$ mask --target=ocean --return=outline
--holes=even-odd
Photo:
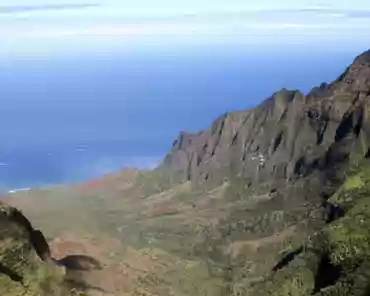
[[[276,51],[272,48],[259,51],[241,47],[235,48],[206,48],[194,50],[162,51],[104,55],[46,57],[35,59],[26,58],[0,60],[0,190],[7,190],[80,182],[128,167],[154,168],[170,148],[178,133],[183,130],[194,132],[208,127],[213,120],[225,112],[253,107],[276,91],[282,88],[299,89],[305,92],[325,81],[330,82],[340,75],[362,49],[357,48],[333,51],[320,49],[307,51],[303,47]]]

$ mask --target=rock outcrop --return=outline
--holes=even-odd
[[[64,296],[71,295],[69,288],[64,283],[65,268],[55,264],[51,256],[48,244],[45,238],[41,232],[33,228],[31,224],[21,212],[14,208],[1,203],[0,206],[0,295],[15,296],[21,296]]]

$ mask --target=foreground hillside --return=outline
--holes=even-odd
[[[42,233],[34,228],[23,214],[16,209],[0,203],[0,295],[15,296],[82,296],[83,294],[78,291],[80,285],[86,286],[84,282],[73,276],[73,269],[70,269],[65,262],[70,261],[79,262],[72,257],[67,257],[60,261],[54,260],[51,255],[49,247]]]
[[[370,203],[370,166],[367,162],[352,164],[347,174],[346,182],[330,197],[326,203],[331,205],[331,210],[325,215],[325,226],[315,232],[304,241],[300,247],[284,255],[271,271],[269,276],[265,277],[261,282],[257,283],[250,293],[252,295],[316,295],[320,296],[335,295],[369,295],[370,289]]]
[[[370,291],[369,256],[370,239],[368,209],[370,205],[370,166],[367,162],[370,144],[370,51],[363,54],[334,82],[315,88],[306,96],[298,91],[280,90],[255,109],[225,114],[213,123],[209,129],[196,134],[182,133],[161,165],[153,171],[129,170],[81,185],[40,189],[14,194],[7,201],[21,209],[46,236],[51,247],[51,256],[68,267],[75,267],[76,262],[63,261],[66,255],[74,257],[91,256],[101,268],[96,268],[84,260],[84,267],[68,272],[85,285],[79,289],[93,295],[190,295],[194,296],[209,295],[280,295],[368,295]]]

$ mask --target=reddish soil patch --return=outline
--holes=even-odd
[[[83,191],[93,191],[102,188],[108,184],[105,184],[105,180],[101,179],[97,180],[95,180],[84,183],[80,185],[79,186],[78,188]]]
[[[109,189],[109,191],[117,191],[124,190],[132,186],[136,178],[138,172],[133,169],[126,169],[120,172],[108,174],[101,178],[77,185],[76,188],[82,192],[87,193],[92,191],[105,189]]]

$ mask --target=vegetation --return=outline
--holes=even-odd
[[[65,268],[57,265],[51,260],[47,245],[42,236],[35,230],[24,216],[17,210],[4,204],[0,203],[0,295],[17,296],[78,296],[79,292],[73,290],[73,286],[69,285],[65,279]]]
[[[107,277],[117,276],[116,282],[125,282],[123,289],[130,295],[185,295],[204,296],[208,295],[297,296],[315,295],[320,296],[364,295],[370,285],[369,269],[370,261],[370,167],[365,161],[351,166],[344,183],[325,203],[309,202],[285,195],[284,187],[280,186],[278,191],[261,185],[257,190],[237,179],[229,181],[220,186],[210,189],[194,188],[187,182],[176,185],[167,190],[148,188],[135,191],[144,178],[156,178],[140,175],[133,186],[121,191],[113,192],[106,189],[82,192],[77,188],[64,192],[58,189],[56,196],[64,197],[66,193],[77,197],[71,202],[57,198],[47,206],[48,212],[57,206],[61,213],[67,212],[69,219],[58,217],[65,221],[64,226],[78,236],[88,233],[102,243],[103,236],[118,242],[114,244],[102,245],[99,260],[105,261]],[[66,284],[69,293],[74,291],[65,280],[62,270],[43,268],[32,271],[28,281],[33,290],[44,290],[49,295],[64,295],[65,290],[53,290]],[[38,226],[54,232],[57,228],[48,219],[44,220],[39,214],[32,216]],[[10,287],[13,292],[19,284],[0,277],[3,287]],[[22,250],[22,244],[12,242],[12,250]],[[121,290],[116,290],[113,295],[121,295]],[[23,261],[16,259],[17,264]],[[109,200],[102,198],[108,196]]]
[[[295,257],[283,267],[258,284],[251,295],[271,295],[278,296],[282,295],[303,296],[314,295],[321,296],[368,295],[370,286],[370,194],[370,168],[367,163],[363,163],[350,172],[345,182],[337,192],[328,200],[336,205],[336,208],[344,208],[343,216],[339,216],[320,231],[311,236],[306,242],[303,252]]]

